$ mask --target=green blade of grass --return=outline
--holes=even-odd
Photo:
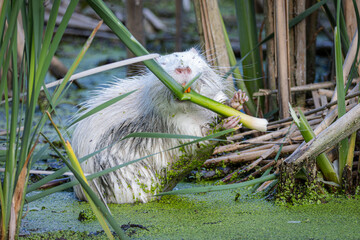
[[[262,75],[262,69],[260,55],[260,51],[258,47],[256,47],[258,44],[256,27],[254,2],[251,0],[245,0],[241,1],[235,1],[236,12],[238,29],[239,35],[240,47],[242,55],[246,55],[250,53],[243,61],[243,77],[249,94],[249,98],[252,98],[253,93],[258,91],[261,88],[263,88]]]
[[[119,101],[136,91],[135,89],[134,91],[128,92],[130,93],[123,94],[108,101],[94,108],[82,115],[78,118],[73,121],[68,127],[68,128],[72,126],[82,120],[98,112],[115,103]]]
[[[14,189],[15,189],[17,178],[16,172],[17,166],[17,161],[16,150],[18,147],[16,143],[17,130],[17,126],[19,110],[18,106],[19,100],[19,90],[17,74],[17,62],[16,41],[17,37],[16,24],[13,30],[11,38],[8,40],[12,40],[9,46],[10,47],[5,61],[5,68],[1,69],[7,71],[2,73],[7,75],[8,65],[12,58],[12,63],[16,65],[13,66],[13,73],[12,77],[13,87],[13,93],[15,100],[16,105],[12,107],[9,133],[10,132],[8,145],[8,149],[6,159],[3,188],[4,200],[4,205],[2,205],[2,211],[4,211],[4,217],[2,221],[6,228],[8,226],[11,213],[10,212]],[[9,119],[8,107],[8,103],[6,103],[7,117],[5,118]],[[5,83],[5,96],[9,93]],[[10,29],[10,22],[8,30],[10,32],[9,27]],[[7,81],[7,79],[5,78],[2,80]],[[13,6],[16,8],[21,6]],[[11,20],[17,21],[11,18]],[[5,98],[7,99],[7,95]]]
[[[138,42],[119,20],[109,8],[105,5],[103,1],[95,0],[86,0],[89,4],[95,11],[104,21],[107,25],[122,41],[136,56],[146,55],[150,53]],[[144,61],[144,65],[148,67],[179,99],[183,96],[183,91],[182,86],[173,79],[156,61],[152,60]]]
[[[106,234],[109,239],[114,239],[114,238],[104,218],[104,214],[108,216],[106,217],[118,235],[123,239],[126,237],[122,229],[118,225],[106,207],[91,189],[83,172],[75,154],[69,141],[65,141],[62,135],[52,119],[50,113],[46,111],[48,117],[56,131],[66,151],[68,157],[70,161],[70,164],[67,160],[63,161],[66,165],[72,172],[81,185],[84,190],[85,195],[90,205],[100,224],[104,230]],[[50,144],[55,149],[54,145]]]
[[[43,66],[44,64],[45,59],[49,49],[53,33],[55,28],[57,15],[58,11],[61,1],[59,0],[54,0],[53,4],[52,2],[52,7],[50,13],[49,18],[46,25],[46,31],[45,29],[44,39],[39,59],[39,66]]]
[[[329,0],[321,0],[307,9],[303,12],[298,15],[294,18],[289,21],[289,28],[291,28],[303,20],[308,16],[310,15],[318,9],[323,6],[325,6],[328,1]],[[224,78],[226,78],[237,68],[241,65],[245,58],[246,59],[250,53],[266,42],[274,37],[274,33],[271,33],[260,42],[236,63],[224,76]]]
[[[85,54],[90,46],[94,38],[96,33],[102,24],[102,21],[100,21],[91,34],[84,45],[80,52],[76,58],[74,62],[66,74],[63,81],[62,82],[56,90],[52,98],[53,102],[54,102],[55,106],[58,105],[59,101],[59,97],[69,80],[71,76],[74,72],[78,66],[80,62],[83,58]]]
[[[344,79],[345,82],[347,80],[347,83],[345,89],[345,93],[346,93],[351,85],[353,78],[357,76],[357,62],[360,45],[360,39],[358,36],[356,55],[355,53],[354,61],[352,65],[350,73],[347,79]],[[357,30],[359,34],[360,31],[360,17],[359,12],[356,1],[354,0],[353,0],[353,4],[355,12],[357,25]]]
[[[343,59],[341,48],[340,31],[340,18],[341,2],[342,1],[338,0],[337,9],[337,25],[334,31],[335,49],[335,57],[336,79],[336,83],[338,107],[338,118],[342,117],[346,112],[345,97],[344,86],[343,71],[342,67],[343,63],[342,59]],[[346,138],[339,142],[339,178],[342,179],[342,175],[346,162],[347,155],[348,149],[348,139]]]
[[[165,192],[157,194],[156,196],[171,195],[186,194],[197,193],[201,193],[217,191],[233,189],[249,186],[259,183],[265,182],[267,181],[276,179],[279,176],[276,174],[271,174],[257,179],[251,180],[245,182],[233,184],[217,186],[196,187],[192,188],[185,189],[172,191],[168,192]]]
[[[310,126],[301,110],[299,110],[300,120],[297,116],[290,104],[289,103],[290,113],[291,115],[294,120],[295,123],[303,137],[305,141],[305,142],[309,142],[311,140],[316,137],[315,134]],[[340,182],[338,177],[330,161],[327,157],[325,153],[323,153],[316,157],[317,166],[318,165],[326,180],[328,180],[336,183],[337,185]]]
[[[47,95],[48,100],[51,104],[51,105],[48,109],[49,112],[52,112],[59,103],[64,93],[64,89],[70,78],[78,66],[80,62],[83,58],[94,38],[94,37],[102,22],[100,22],[97,27],[93,30],[91,34],[82,48],[80,52],[77,56],[75,60],[69,69],[66,75],[60,85],[55,91],[52,97],[50,99]],[[46,114],[43,114],[40,120],[35,128],[35,133],[40,132],[44,125],[46,120],[45,115]],[[35,135],[33,135],[33,137],[31,141],[33,141]],[[45,86],[43,80],[42,82],[43,86]],[[45,93],[46,91],[46,87],[44,87]],[[41,88],[36,89],[40,91]]]
[[[3,38],[1,42],[0,51],[0,67],[4,66],[3,65],[3,61],[7,58],[5,58],[5,54],[8,48],[10,41],[10,40],[13,35],[16,28],[17,21],[17,17],[23,1],[15,1],[15,2],[11,8],[10,18],[8,21],[8,26]],[[2,80],[0,86],[0,96],[2,96],[4,89],[2,86],[5,84]],[[2,14],[6,9],[7,1],[4,1],[4,6],[2,9]],[[5,16],[0,16],[0,20],[1,22],[3,18],[5,18],[6,14],[3,15]],[[6,24],[3,21],[2,24]],[[16,40],[11,40],[14,41]]]
[[[184,93],[182,86],[175,81],[155,60],[148,60],[144,61],[144,65],[148,67],[164,84],[167,87],[172,91],[179,100],[188,100],[194,103],[218,113],[220,112],[224,113],[223,116],[233,116],[234,109],[230,109],[230,107],[225,106],[221,107],[221,111],[216,111],[220,109],[219,104],[215,101],[209,101],[209,99],[201,95],[197,94],[192,90],[188,93]],[[104,1],[86,0],[90,5],[104,21],[109,27],[123,42],[136,56],[147,55],[148,51],[137,41],[125,27],[116,17],[113,13],[103,2]],[[247,115],[236,111],[236,115],[242,115],[241,121],[244,125],[249,122]],[[255,130],[256,129],[263,129],[259,131],[265,131],[267,126],[267,120],[264,121],[257,121],[262,123],[262,126],[256,126]],[[248,126],[253,126],[258,124],[248,124]]]
[[[222,24],[222,28],[225,40],[226,47],[229,58],[229,62],[231,67],[235,67],[233,71],[234,78],[236,79],[238,88],[242,90],[249,97],[249,93],[245,84],[243,80],[242,76],[240,72],[239,67],[236,67],[237,64],[235,55],[231,45],[231,43],[227,33],[223,18],[221,18]],[[250,112],[253,116],[256,116],[256,106],[252,98],[248,98],[250,99],[245,103]],[[226,74],[224,78],[227,79],[229,75]]]
[[[342,41],[342,43],[344,55],[346,54],[349,48],[349,39],[347,35],[346,28],[342,27],[345,26],[343,22],[345,20],[341,20],[342,23],[338,25],[337,23],[337,19],[335,19],[331,11],[327,5],[328,4],[324,4],[323,6],[325,13],[328,18],[331,25],[334,30],[336,26],[342,26],[340,27],[341,35],[340,37]],[[337,13],[337,16],[340,16],[340,14],[338,15]]]
[[[101,171],[87,176],[86,178],[89,180],[99,177],[114,171],[121,168],[140,161],[160,153],[159,151],[158,153],[154,153],[141,158],[130,161]],[[63,184],[59,186],[44,191],[38,194],[32,196],[26,197],[27,202],[31,202],[38,199],[48,195],[71,187],[79,183],[75,181],[71,181],[73,182]],[[228,134],[234,131],[234,129],[230,129],[222,131],[200,138],[194,140],[174,147],[163,151],[164,152],[178,148],[184,147],[192,144],[217,138],[223,135]],[[41,180],[33,184],[28,188],[29,192],[37,189],[37,188],[61,175],[69,169],[64,167],[53,174],[48,176]],[[172,134],[156,133],[149,133],[145,134],[141,133],[133,133],[123,138],[126,139],[132,137],[139,137],[143,136],[148,137],[167,138],[171,138],[176,137]],[[90,157],[99,152],[109,147],[109,146],[104,148],[97,151],[90,156],[87,156],[79,160],[80,163],[86,160]],[[179,139],[189,138],[189,136],[177,135]],[[60,152],[57,152],[58,156],[65,161],[65,159]],[[47,141],[51,144],[49,140],[43,135]],[[117,142],[113,143],[116,144]],[[57,151],[56,149],[53,150]]]
[[[3,0],[2,3],[2,7],[0,15],[0,39],[3,39],[3,35],[5,32],[4,30],[5,28],[6,12],[8,8],[9,0]],[[0,97],[2,95],[1,91],[0,93]]]
[[[183,87],[184,92],[186,90],[190,87],[191,87],[194,82],[199,79],[202,74],[200,73],[199,72],[196,76],[185,85]]]
[[[352,169],[353,163],[354,153],[355,149],[356,137],[356,132],[352,133],[352,134],[350,138],[350,142],[349,146],[348,151],[346,162],[346,165],[351,169]]]

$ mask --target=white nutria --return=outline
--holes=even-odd
[[[90,174],[179,145],[179,141],[175,139],[131,138],[121,141],[117,141],[130,133],[139,132],[158,132],[197,136],[205,136],[209,125],[217,115],[213,112],[190,102],[177,100],[171,91],[150,71],[145,74],[126,79],[118,79],[107,87],[96,91],[94,95],[85,104],[87,111],[113,98],[136,89],[137,91],[120,101],[81,121],[77,124],[73,132],[72,145],[78,158],[80,158],[112,144],[112,146],[97,154],[81,164],[84,172]],[[166,177],[166,172],[177,159],[180,150],[170,150],[122,168],[116,171],[93,180],[97,185],[97,189],[92,181],[90,185],[95,192],[101,194],[108,203],[119,203],[148,202],[161,185],[161,178]],[[161,65],[178,83],[183,84],[194,78],[199,72],[202,76],[190,87],[200,94],[220,102],[228,100],[224,93],[226,86],[222,78],[215,72],[195,49],[163,56],[157,59]],[[77,185],[74,189],[77,197],[84,201],[85,197],[81,188]]]

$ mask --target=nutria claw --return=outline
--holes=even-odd
[[[230,106],[235,109],[239,111],[244,107],[242,105],[249,100],[248,95],[247,97],[246,93],[241,90],[238,90],[234,95],[230,101]]]

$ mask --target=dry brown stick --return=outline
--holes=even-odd
[[[226,156],[223,156],[206,160],[204,164],[205,166],[209,166],[213,164],[228,163],[239,163],[243,162],[252,161],[259,157],[267,151],[268,150],[260,150],[260,151],[244,153],[234,154],[230,154]],[[295,144],[291,145],[285,146],[282,149],[282,154],[291,153],[295,150],[301,145],[299,144]],[[271,156],[274,154],[270,155]]]
[[[295,61],[293,62],[291,67],[295,69],[293,77],[297,87],[298,86],[306,86],[306,51],[303,50],[306,49],[306,21],[304,20],[299,23],[295,26],[293,32],[289,31],[293,34],[294,39],[293,41],[294,45],[292,46],[294,50],[294,54],[291,55]],[[306,10],[306,1],[293,1],[293,8],[296,16]],[[306,98],[306,93],[299,93],[295,95],[295,101],[298,106],[305,106]]]
[[[227,137],[227,140],[232,141],[238,140],[241,139],[246,136],[252,134],[259,132],[258,130],[252,130],[248,131],[231,136]],[[277,124],[273,124],[267,128],[268,131],[274,129],[281,127],[284,127],[291,124],[292,120],[291,118],[291,121],[289,121]],[[318,119],[323,117],[315,115],[313,116],[308,116],[307,119],[309,121],[314,119]]]
[[[56,179],[49,182],[45,184],[38,188],[39,189],[45,189],[57,186],[61,184],[69,181],[71,179],[69,178],[63,178],[59,179]]]
[[[337,105],[333,110],[328,113],[324,119],[314,130],[315,135],[317,135],[322,131],[328,127],[336,118],[338,114],[338,110]],[[353,107],[357,105],[357,103],[354,103],[347,106],[346,105],[346,110],[347,112],[353,108]],[[346,103],[347,105],[347,102]]]
[[[283,128],[279,130],[274,132],[273,132],[245,141],[238,142],[233,144],[226,145],[217,147],[212,154],[216,154],[238,150],[245,148],[246,148],[255,144],[264,143],[268,143],[266,141],[280,137],[284,135],[288,130],[287,128]],[[316,119],[308,121],[310,122],[308,123],[312,126],[321,122],[321,119]],[[296,137],[300,135],[301,134],[297,131],[295,134],[294,132],[291,137],[295,138],[294,134],[296,135]],[[280,142],[277,143],[280,144]]]
[[[276,153],[279,151],[280,147],[279,145],[274,145],[273,147],[260,156],[257,160],[253,162],[249,165],[228,175],[228,176],[221,181],[226,182],[231,179],[232,176],[236,173],[238,174],[247,172],[254,168],[255,167],[268,157],[276,152]]]
[[[343,65],[343,72],[344,86],[346,86],[347,82],[351,80],[353,79],[348,79],[349,74],[355,58],[355,56],[357,52],[358,34],[358,31],[356,30],[345,59]],[[336,101],[337,99],[337,92],[336,88],[338,87],[335,87],[335,90],[333,95],[331,101]]]
[[[315,157],[329,149],[334,145],[360,128],[360,104],[357,104],[355,107],[319,134],[317,137],[305,144],[304,144],[289,156],[285,161],[286,166],[289,167],[293,166],[297,168],[302,166],[303,161]]]
[[[301,92],[308,91],[317,90],[321,88],[329,88],[334,86],[335,84],[332,82],[321,82],[323,83],[319,83],[307,84],[307,85],[291,87],[290,90],[292,93],[297,92]],[[278,91],[277,89],[273,90],[267,89],[260,89],[259,92],[254,93],[254,97],[260,96],[264,96],[278,93]]]
[[[318,90],[318,93],[321,95],[325,95],[327,98],[331,98],[334,92],[334,90],[330,90],[321,88],[321,89]]]
[[[288,14],[287,1],[283,0],[275,1],[275,19],[276,27],[275,36],[276,50],[276,54],[278,65],[278,88],[279,92],[278,97],[278,101],[280,110],[280,114],[281,118],[285,118],[289,116],[289,107],[288,103],[291,102],[290,90],[289,67],[289,48],[288,19]]]
[[[249,146],[254,142],[258,142],[267,140],[279,137],[286,133],[286,129],[281,129],[281,130],[274,132],[269,133],[246,141],[247,143],[248,144],[244,144],[241,142],[236,143],[228,145],[222,146],[216,147],[213,154],[216,154],[226,152],[234,151],[240,149],[240,148]]]
[[[333,101],[319,108],[304,112],[304,115],[307,116],[315,113],[326,109],[332,106],[337,105],[337,101]],[[357,84],[353,89],[345,98],[345,100],[347,100],[356,97],[360,95],[360,91],[356,91],[359,87]],[[272,125],[283,123],[290,121],[292,121],[292,118],[290,117],[276,121],[268,123],[268,128]],[[355,92],[354,90],[355,88]]]
[[[269,186],[270,186],[270,184],[274,181],[276,180],[270,180],[268,181],[267,181],[261,184],[259,188],[256,189],[256,192],[260,192],[264,190]]]
[[[238,181],[235,182],[238,183],[246,181],[251,177],[254,177],[270,168],[271,167],[275,165],[280,165],[281,161],[282,162],[281,160],[277,161],[274,160],[270,162],[256,171],[250,174],[244,178]]]
[[[221,180],[224,182],[226,182],[230,180],[234,174],[238,174],[250,171],[252,169],[256,166],[261,162],[267,158],[272,154],[279,151],[280,147],[279,145],[274,145],[274,146],[263,154],[255,161],[249,165],[241,169],[239,169],[228,175],[224,178]],[[288,142],[290,137],[295,131],[297,129],[296,125],[292,125],[288,130],[288,131],[285,137],[278,141]]]
[[[273,141],[273,142],[269,144],[265,144],[263,145],[257,146],[253,144],[247,144],[243,145],[245,149],[245,147],[253,146],[251,147],[253,148],[249,148],[247,149],[241,150],[241,154],[251,153],[262,150],[266,150],[277,144],[282,144],[280,143],[275,142],[277,141]],[[231,154],[238,154],[236,153],[228,153]]]

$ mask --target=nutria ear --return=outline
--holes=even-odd
[[[197,54],[198,54],[198,52],[195,48],[191,48],[189,51],[194,53]]]

